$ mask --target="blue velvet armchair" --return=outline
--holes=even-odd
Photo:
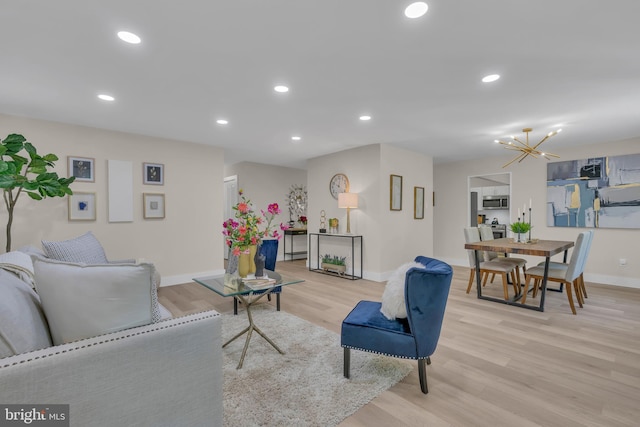
[[[450,265],[435,259],[419,256],[414,260],[424,265],[424,268],[412,268],[406,273],[405,284],[405,301],[408,319],[389,320],[380,312],[381,302],[360,301],[343,321],[341,335],[341,345],[344,349],[344,377],[350,378],[350,350],[353,349],[377,353],[390,356],[418,360],[419,376],[421,389],[424,394],[428,393],[426,370],[425,364],[431,364],[430,357],[435,351],[439,337],[453,273]]]

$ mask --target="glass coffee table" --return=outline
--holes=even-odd
[[[284,276],[269,270],[265,270],[269,278],[276,281],[273,283],[261,285],[257,284],[252,285],[244,282],[241,278],[228,275],[209,276],[200,278],[193,278],[195,282],[211,290],[224,297],[233,297],[239,301],[244,305],[250,325],[223,344],[223,348],[246,333],[247,334],[244,346],[237,369],[241,369],[243,364],[244,360],[252,334],[254,330],[281,354],[285,354],[266,334],[255,325],[251,312],[251,306],[265,296],[269,294],[278,286],[286,286],[303,282],[305,280]]]

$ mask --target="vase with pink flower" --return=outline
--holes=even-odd
[[[256,272],[255,258],[261,253],[259,248],[264,238],[279,239],[281,235],[273,223],[280,210],[277,203],[269,204],[266,212],[262,209],[260,215],[256,214],[250,200],[245,197],[242,190],[239,191],[240,201],[232,208],[235,212],[234,218],[230,218],[223,223],[223,234],[229,250],[229,260],[227,266],[227,273],[233,274],[237,271],[241,278]],[[232,257],[238,257],[237,270],[233,270],[235,263]],[[287,226],[281,223],[280,230],[287,230]],[[244,267],[248,262],[248,268]]]

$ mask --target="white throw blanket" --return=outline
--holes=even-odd
[[[22,280],[33,287],[35,286],[33,265],[31,257],[25,253],[17,251],[13,251],[0,255],[0,267],[17,275]]]

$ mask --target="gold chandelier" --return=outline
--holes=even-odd
[[[526,135],[526,141],[524,142],[514,136],[509,137],[514,141],[507,141],[495,140],[495,142],[502,144],[507,149],[518,151],[520,152],[514,159],[502,166],[504,168],[516,161],[521,162],[528,156],[530,155],[535,158],[542,157],[546,158],[548,161],[552,157],[558,158],[559,156],[554,154],[540,151],[538,147],[548,139],[563,130],[561,129],[548,133],[543,139],[533,146],[529,145],[529,134],[532,130],[532,128],[524,128],[523,131]]]

